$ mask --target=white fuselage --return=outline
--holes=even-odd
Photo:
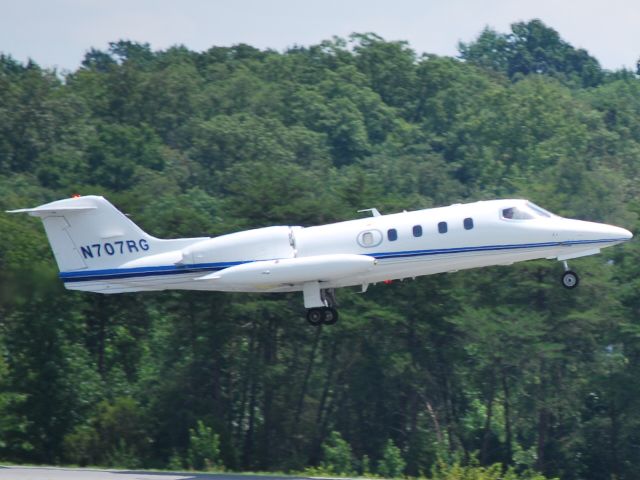
[[[60,274],[67,288],[108,293],[176,289],[258,292],[301,291],[308,282],[318,282],[323,289],[369,284],[389,280],[544,258],[564,260],[597,253],[603,248],[630,239],[632,235],[627,230],[610,225],[567,219],[552,215],[524,200],[494,200],[365,218],[308,228],[283,226],[261,228],[212,238],[198,239],[178,249],[153,252],[153,242],[146,256],[121,263],[115,268],[91,268],[92,257],[83,259],[89,268]]]

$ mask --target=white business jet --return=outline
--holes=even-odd
[[[107,294],[171,289],[243,292],[281,292],[302,291],[309,323],[315,325],[336,323],[337,315],[334,288],[360,285],[363,293],[371,283],[494,265],[507,265],[521,261],[544,258],[564,261],[563,286],[573,288],[579,284],[578,276],[568,268],[566,260],[599,253],[602,248],[632,239],[632,233],[620,227],[559,217],[526,200],[512,199],[487,201],[385,215],[369,208],[370,217],[314,227],[274,226],[233,233],[213,238],[159,239],[148,235],[104,198],[99,196],[77,196],[28,209],[14,210],[9,213],[23,212],[41,218],[66,288]]]

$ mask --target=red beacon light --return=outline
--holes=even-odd
[[[82,196],[79,194],[74,194],[73,193],[72,198],[79,198]]]

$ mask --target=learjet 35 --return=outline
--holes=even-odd
[[[312,227],[274,226],[238,232],[211,238],[159,239],[148,235],[102,196],[76,196],[32,208],[15,210],[9,213],[23,212],[41,218],[66,288],[107,294],[171,289],[239,292],[281,292],[302,291],[308,320],[312,325],[333,324],[338,320],[334,289],[358,285],[364,293],[370,284],[385,281],[544,258],[562,260],[565,270],[561,278],[563,287],[574,288],[580,283],[577,274],[568,268],[567,260],[599,253],[602,248],[630,240],[632,232],[615,226],[559,217],[526,200],[516,199],[493,200],[384,215],[375,209],[365,218]]]

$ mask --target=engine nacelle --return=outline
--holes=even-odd
[[[376,259],[367,255],[345,254],[333,254],[308,257],[259,261],[237,265],[197,278],[197,280],[210,281],[220,285],[252,286],[266,288],[283,284],[297,284],[309,282],[325,282],[366,273],[372,270],[377,263]]]
[[[274,226],[229,234],[201,241],[181,250],[182,260],[178,263],[187,265],[211,263],[226,263],[241,262],[253,260],[264,260],[294,257],[294,249],[293,230],[300,227]]]

